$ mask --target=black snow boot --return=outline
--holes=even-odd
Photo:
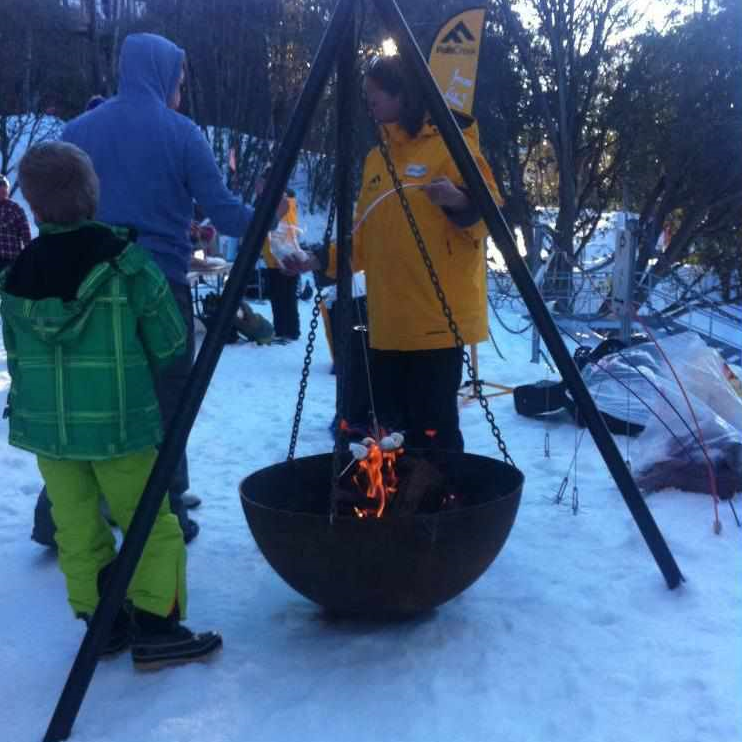
[[[43,546],[49,547],[56,550],[57,546],[55,538],[56,527],[52,518],[51,511],[51,503],[48,497],[45,485],[40,492],[37,501],[34,512],[34,521],[31,539]]]
[[[195,633],[179,622],[179,614],[177,606],[169,617],[163,617],[138,609],[134,609],[134,619],[135,633],[131,648],[132,657],[135,668],[139,670],[156,670],[170,666],[205,660],[222,648],[222,637],[216,632]]]
[[[103,658],[115,655],[129,647],[133,638],[132,607],[127,598],[119,610],[114,620],[108,641],[101,651],[99,656]],[[100,570],[97,577],[98,594],[102,597],[114,565],[112,561]],[[89,624],[89,616],[83,615],[84,620]]]
[[[99,658],[110,658],[118,654],[130,646],[132,638],[132,625],[128,605],[126,605],[119,610],[113,623],[109,637],[106,643],[99,653]],[[88,614],[84,613],[77,616],[84,620],[89,626],[91,618]]]

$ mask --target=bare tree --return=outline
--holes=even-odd
[[[474,113],[479,121],[481,142],[504,200],[503,214],[512,229],[518,228],[522,234],[528,255],[534,260],[534,235],[535,205],[549,203],[542,184],[544,174],[539,164],[544,162],[544,134],[540,116],[523,67],[518,61],[517,52],[512,40],[505,32],[505,26],[497,5],[492,5],[486,22],[480,60]]]
[[[27,113],[23,114],[6,115],[0,114],[0,172],[8,176],[11,181],[11,195],[16,191],[18,184],[14,176],[19,159],[28,147],[45,140],[57,138],[61,132],[61,122],[57,119],[41,113]]]
[[[739,254],[739,231],[742,226],[742,149],[738,133],[742,130],[742,39],[738,31],[742,22],[742,7],[731,1],[716,12],[699,13],[663,35],[651,32],[639,40],[624,86],[618,91],[613,105],[615,126],[632,151],[625,170],[636,210],[640,213],[640,240],[637,269],[650,271],[652,280],[665,275],[694,249],[702,261],[706,254],[710,266],[728,281],[729,268]],[[657,254],[657,241],[666,229],[672,235],[662,254]]]
[[[520,59],[526,71],[534,102],[538,107],[546,135],[558,168],[558,212],[553,240],[560,257],[554,269],[564,274],[570,270],[576,250],[575,239],[580,232],[583,245],[588,240],[614,188],[619,171],[620,153],[605,109],[622,75],[620,34],[626,30],[631,20],[628,0],[529,0],[526,4],[534,20],[534,28],[530,29],[507,0],[494,0],[498,6],[508,33],[517,47]],[[569,287],[559,286],[560,294]]]

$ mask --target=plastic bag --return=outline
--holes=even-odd
[[[660,354],[653,345],[645,343],[606,356],[595,362],[588,363],[582,370],[582,376],[600,411],[616,419],[625,421],[635,426],[645,427],[652,414],[652,403],[659,368],[657,355]]]
[[[295,258],[300,262],[305,262],[309,257],[305,251],[300,247],[298,237],[300,232],[299,228],[284,221],[280,221],[276,229],[270,232],[270,251],[276,259],[281,267],[283,267],[285,260],[290,257]]]
[[[626,351],[622,355],[644,352],[642,372],[652,383],[641,388],[644,400],[652,409],[632,457],[639,485],[647,489],[658,489],[664,486],[672,486],[693,491],[711,492],[709,460],[715,476],[718,495],[727,498],[742,488],[742,402],[725,375],[723,358],[694,333],[683,333],[658,340],[659,344],[672,365],[672,370],[654,344],[646,343]]]

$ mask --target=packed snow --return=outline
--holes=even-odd
[[[230,345],[224,350],[189,441],[192,488],[204,501],[195,515],[202,532],[188,548],[190,600],[188,624],[195,629],[219,629],[224,635],[224,651],[211,662],[145,674],[135,672],[127,653],[99,664],[72,733],[74,742],[380,742],[486,742],[497,738],[514,742],[731,742],[742,737],[741,531],[726,503],[719,508],[723,531],[715,536],[710,496],[670,490],[652,494],[646,500],[687,581],[678,590],[669,590],[591,439],[574,426],[565,412],[545,422],[516,416],[510,395],[489,401],[515,461],[525,474],[525,488],[516,523],[503,550],[484,576],[461,595],[429,614],[397,624],[331,620],[282,581],[264,560],[246,525],[238,494],[239,481],[249,473],[284,459],[288,446],[312,303],[301,303],[303,341],[283,346]],[[7,420],[0,421],[0,464],[3,473],[0,515],[2,675],[0,681],[0,738],[12,742],[41,740],[82,638],[84,626],[72,616],[54,554],[29,540],[33,511],[41,480],[32,455],[7,446]],[[330,451],[335,382],[327,344],[320,326],[297,455]],[[492,330],[504,361],[490,342],[479,347],[483,379],[512,386],[554,376],[543,366],[530,364],[530,335],[508,335],[493,318]],[[496,456],[497,448],[476,402],[461,411],[467,451]],[[9,381],[4,350],[0,350],[0,406],[4,406]],[[640,443],[618,436],[618,447],[630,459]],[[563,505],[553,503],[563,477],[570,477]],[[270,319],[270,305],[254,303],[253,307]],[[570,501],[576,486],[579,506],[574,515]],[[504,311],[514,326],[523,320]],[[543,455],[548,432],[550,457]]]

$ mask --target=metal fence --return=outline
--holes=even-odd
[[[661,333],[674,334],[687,330],[699,333],[709,345],[717,348],[728,361],[739,364],[742,360],[742,304],[725,304],[717,307],[718,282],[714,274],[706,274],[689,282],[674,276],[648,281],[649,299],[640,310],[641,323],[635,323],[635,331],[642,331],[642,322]],[[604,332],[618,329],[619,321],[609,313],[613,272],[611,268],[591,271],[576,269],[570,273],[551,273],[539,286],[557,324],[565,331]],[[488,274],[488,290],[490,305],[498,321],[510,332],[524,332],[528,327],[528,319],[525,307],[507,272],[490,270]],[[522,320],[517,327],[502,321],[501,312],[505,308],[522,315]]]

